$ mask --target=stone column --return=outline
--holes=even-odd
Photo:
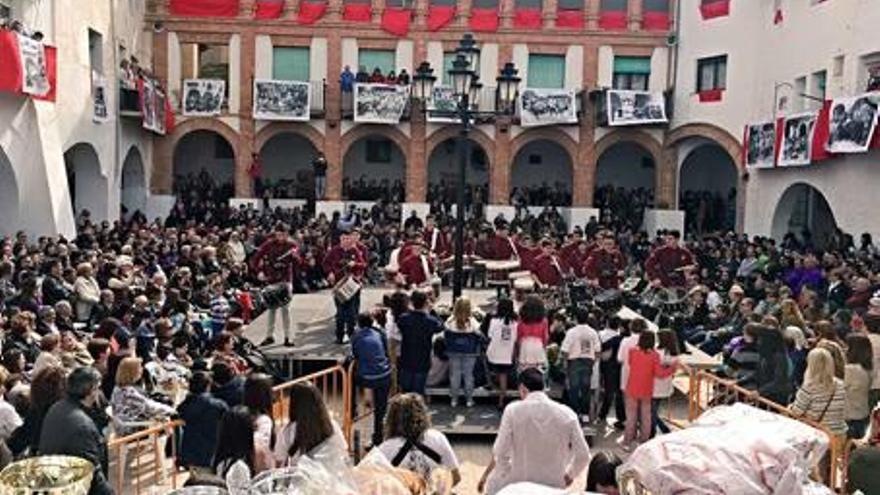
[[[235,193],[236,197],[248,198],[253,196],[253,180],[249,172],[252,162],[252,154],[260,151],[254,149],[255,133],[255,123],[252,113],[252,94],[256,52],[255,47],[255,35],[253,29],[247,29],[241,32],[240,111],[240,125],[238,155],[236,159],[235,176]]]
[[[457,16],[458,14],[457,25],[460,27],[467,29],[469,25],[469,21],[471,13],[472,4],[472,0],[459,0],[457,6]]]
[[[555,23],[557,15],[558,7],[558,0],[544,0],[542,9],[543,27],[545,29],[551,29],[555,28]]]
[[[429,0],[415,0],[414,9],[414,27],[417,29],[425,29],[427,26],[427,17],[429,5]],[[423,38],[419,38],[419,40],[423,40]]]
[[[598,29],[599,18],[600,16],[601,0],[586,0],[585,17],[587,29],[592,30]]]
[[[342,16],[343,4],[343,0],[328,0],[327,19],[331,22],[337,22],[341,21]]]
[[[173,134],[154,138],[154,149],[150,188],[152,194],[171,194],[173,187]],[[153,35],[153,70],[166,89],[168,86],[168,33],[166,29]]]
[[[627,8],[628,26],[630,31],[638,31],[642,29],[642,24],[643,0],[628,0]]]
[[[411,133],[409,158],[406,167],[405,179],[406,195],[406,201],[411,203],[415,202],[424,203],[426,199],[426,195],[428,175],[426,151],[427,131],[427,124],[425,115],[422,111],[421,104],[414,101],[410,126]]]
[[[255,10],[255,0],[240,0],[239,7],[239,17],[252,18]]]
[[[675,208],[676,202],[676,160],[677,156],[674,148],[663,148],[660,154],[659,163],[655,163],[655,203],[654,207],[657,209],[671,209]]]
[[[340,32],[331,32],[328,38],[328,49],[327,53],[328,59],[326,80],[327,84],[325,92],[325,141],[324,152],[328,163],[326,196],[328,200],[340,200],[342,193],[342,181],[343,175],[341,149],[341,90],[338,76],[342,71],[341,36]],[[330,0],[338,2],[340,0]]]
[[[499,6],[500,10],[500,27],[503,29],[509,29],[513,27],[513,21],[515,4],[515,0],[500,0]]]
[[[382,16],[386,6],[385,4],[385,0],[371,0],[372,22],[377,23],[381,23]]]
[[[594,109],[593,105],[588,105],[588,96],[585,94],[582,108],[586,109],[586,113],[582,115],[579,130],[579,151],[578,162],[574,165],[573,178],[573,207],[588,207],[593,205],[598,157],[596,152],[595,143],[594,115],[592,113]],[[598,64],[598,46],[592,44],[584,45],[583,85],[585,93],[591,88],[596,87],[596,68]]]

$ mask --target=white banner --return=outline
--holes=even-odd
[[[255,119],[261,120],[284,121],[308,121],[310,117],[310,83],[297,81],[265,80],[254,80],[254,96],[253,115]]]
[[[746,132],[747,145],[746,156],[746,166],[756,168],[771,168],[775,166],[776,138],[776,127],[774,122],[762,122],[764,123],[748,124]]]
[[[811,150],[817,115],[816,113],[804,113],[786,117],[783,123],[783,132],[779,163],[780,166],[790,166],[809,165],[811,161]]]
[[[619,90],[607,90],[606,99],[608,126],[641,125],[645,124],[664,123],[668,122],[665,112],[665,98],[662,92],[653,93],[645,91]]]
[[[577,123],[577,107],[574,90],[560,89],[544,89],[528,88],[523,91],[518,100],[518,109],[520,117],[521,126],[526,127],[549,125]]]
[[[830,153],[854,153],[865,152],[869,148],[878,118],[878,99],[880,99],[880,93],[869,93],[854,97],[837,98],[833,100],[829,116],[829,137],[825,147]]]
[[[37,41],[27,36],[18,34],[19,53],[22,69],[22,93],[38,96],[44,96],[49,93],[51,87],[48,79],[47,64],[45,53],[45,47],[41,41]]]
[[[109,117],[108,110],[106,79],[101,75],[96,72],[92,72],[92,89],[93,111],[93,121],[97,123],[102,123],[107,121]]]
[[[147,130],[154,131],[156,127],[157,112],[156,111],[156,90],[154,80],[145,77],[142,81],[141,108],[142,116],[142,127]]]
[[[215,116],[220,115],[225,96],[225,81],[221,80],[205,79],[184,80],[183,91],[183,115],[188,116]]]
[[[457,123],[459,120],[455,115],[458,105],[452,87],[448,86],[434,86],[433,88],[428,110],[428,114],[427,121],[437,123]]]
[[[409,95],[409,86],[380,84],[355,84],[355,107],[354,118],[355,122],[397,124],[400,120],[407,103]]]

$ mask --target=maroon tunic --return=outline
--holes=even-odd
[[[598,280],[599,286],[603,289],[618,289],[620,282],[618,272],[624,270],[626,266],[625,260],[622,254],[617,250],[609,252],[603,249],[599,249],[594,251],[587,259],[584,265],[584,272],[587,278],[591,280]]]
[[[554,255],[549,255],[541,254],[534,259],[531,264],[531,270],[533,274],[541,284],[549,286],[559,286],[562,282],[568,270],[563,260]]]
[[[337,281],[341,280],[348,272],[358,278],[363,277],[367,267],[367,261],[363,256],[363,252],[356,247],[346,250],[340,244],[329,250],[323,261],[322,266],[325,272],[329,274],[332,273]]]
[[[266,281],[271,284],[284,282],[285,283],[291,282],[295,268],[301,261],[297,251],[296,244],[290,240],[280,242],[273,238],[271,238],[263,242],[263,243],[254,254],[251,260],[251,269],[256,273],[263,272],[266,277]]]
[[[680,247],[662,246],[653,250],[645,263],[645,270],[651,280],[659,279],[664,287],[680,287],[685,285],[685,277],[683,271],[675,271],[684,266],[692,265],[694,261],[693,255],[686,248]]]

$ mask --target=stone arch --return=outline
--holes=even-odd
[[[274,122],[260,129],[256,136],[254,150],[262,150],[265,145],[276,136],[288,133],[298,135],[310,141],[312,145],[315,149],[323,149],[325,142],[325,137],[316,129],[307,123],[297,122]]]
[[[563,207],[571,206],[575,168],[575,162],[562,144],[555,140],[543,139],[532,139],[519,148],[511,159],[510,196],[518,190],[529,206],[543,206],[548,204]]]
[[[380,182],[384,179],[388,179],[391,184],[400,180],[405,191],[413,188],[412,179],[425,171],[416,171],[412,169],[415,165],[411,159],[410,141],[408,137],[398,129],[388,126],[359,125],[342,136],[340,149],[341,165],[341,183],[345,185],[346,179],[352,179],[349,175],[353,167],[366,164],[366,159],[363,163],[354,161],[353,152],[362,141],[365,147],[371,138],[387,139],[392,145],[389,154],[389,166],[383,173],[377,170],[375,175],[371,175],[367,181],[376,180]],[[373,199],[374,194],[353,194],[349,191],[342,190],[344,199],[355,200],[364,200]],[[366,174],[362,170],[360,175],[354,178],[355,180]],[[402,176],[396,174],[401,168]],[[394,162],[398,162],[399,166],[395,167]]]
[[[522,132],[510,141],[510,157],[516,157],[519,152],[529,143],[540,140],[545,140],[553,142],[563,148],[568,154],[574,167],[578,161],[578,144],[572,137],[563,131],[557,128],[542,127]]]
[[[448,140],[458,138],[461,129],[457,126],[445,126],[430,135],[427,140],[425,150],[425,156],[430,158],[436,148]],[[482,147],[485,152],[487,159],[491,177],[491,170],[494,165],[495,145],[495,141],[480,129],[472,129],[468,134],[468,138]]]
[[[18,182],[12,162],[0,146],[0,237],[14,234],[14,232],[20,228],[21,221],[19,203],[20,199]]]
[[[675,172],[674,165],[664,151],[661,143],[647,132],[637,129],[622,128],[612,130],[598,141],[595,146],[595,173],[594,188],[599,188],[600,167],[604,154],[619,145],[628,143],[641,149],[653,161],[654,171],[652,189],[653,187],[654,204],[658,207],[667,208],[674,204],[675,198],[674,186],[675,180]],[[595,206],[598,199],[597,197],[594,201]]]
[[[404,155],[408,167],[412,162],[410,154],[409,137],[395,127],[389,126],[381,126],[365,124],[357,125],[357,126],[342,136],[341,141],[340,155],[343,159],[349,151],[351,146],[362,139],[372,136],[377,136],[386,138],[392,141],[400,150]]]
[[[264,129],[257,137],[255,151],[259,155],[261,164],[259,176],[254,177],[254,192],[256,197],[261,197],[268,188],[273,198],[287,199],[292,198],[306,199],[314,197],[314,177],[312,164],[319,151],[324,149],[322,136],[311,127],[312,133],[302,132],[308,125],[284,123],[268,130]]]
[[[199,117],[197,118],[189,118],[176,125],[174,131],[169,135],[162,139],[158,152],[154,154],[153,172],[151,176],[151,189],[158,194],[171,194],[173,189],[174,169],[174,153],[180,141],[189,134],[198,131],[212,131],[225,138],[232,148],[236,163],[243,159],[241,155],[241,145],[239,141],[239,132],[217,118]],[[244,167],[244,175],[247,175],[247,171]]]
[[[105,220],[108,216],[108,193],[107,178],[103,175],[99,155],[94,146],[86,142],[79,142],[70,147],[64,154],[70,199],[75,217],[84,210],[88,210],[93,221]]]
[[[173,181],[177,181],[181,176],[197,176],[205,172],[215,185],[223,189],[221,197],[231,197],[234,193],[234,185],[243,179],[240,176],[243,170],[246,176],[248,171],[237,151],[238,141],[230,141],[227,134],[219,133],[213,129],[194,129],[177,139],[171,155],[171,167],[170,174]],[[175,192],[181,191],[176,182],[172,187]]]
[[[117,179],[120,190],[120,203],[128,210],[129,214],[138,211],[145,214],[147,197],[148,193],[147,190],[146,173],[141,152],[137,146],[133,145],[129,149],[123,162]]]
[[[812,240],[817,247],[823,248],[836,228],[837,224],[833,211],[825,195],[815,185],[805,181],[798,181],[785,188],[774,203],[771,231],[771,236],[779,242],[788,233],[794,233],[799,240],[803,240],[802,236],[803,230],[809,230],[812,235]]]

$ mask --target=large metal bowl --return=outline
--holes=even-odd
[[[7,495],[87,495],[92,481],[94,466],[88,461],[81,458],[69,456],[39,456],[16,462],[6,467],[0,474],[0,493]]]

